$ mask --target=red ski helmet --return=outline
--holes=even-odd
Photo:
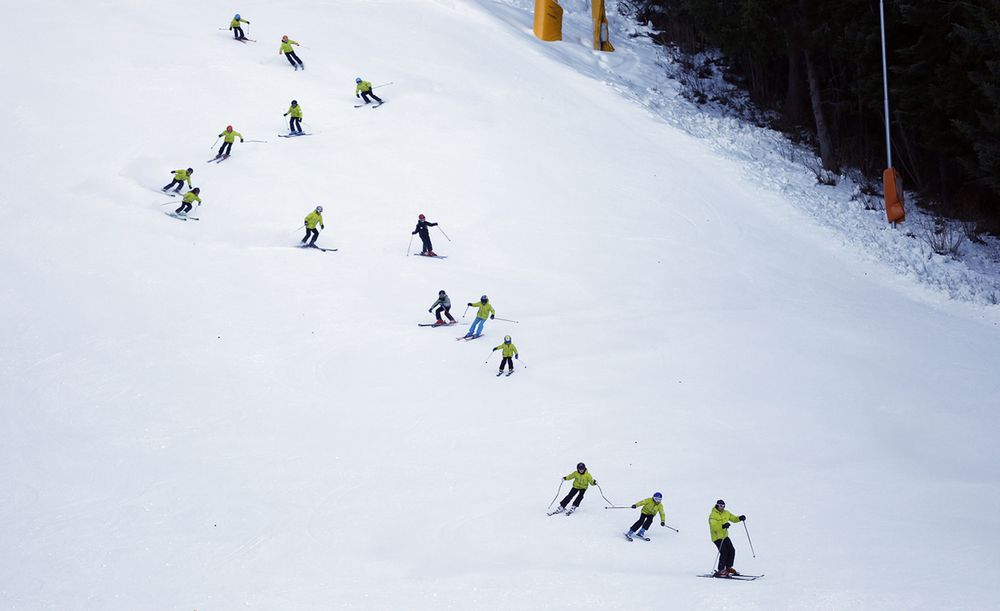
[[[425,215],[423,214],[419,214],[418,219],[421,220],[425,220]]]

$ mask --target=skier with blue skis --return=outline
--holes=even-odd
[[[641,510],[639,519],[630,527],[629,531],[625,533],[625,537],[631,542],[636,535],[642,539],[647,541],[651,540],[646,535],[646,530],[650,527],[654,515],[658,513],[661,519],[661,526],[666,526],[664,511],[662,504],[662,494],[659,492],[655,492],[652,497],[638,501],[631,505],[631,509],[640,508]]]
[[[480,301],[474,305],[471,301],[467,305],[470,307],[477,307],[477,312],[476,317],[465,336],[458,339],[472,339],[477,338],[482,335],[483,327],[487,318],[491,319],[495,318],[495,312],[494,307],[490,304],[487,295],[482,295]]]

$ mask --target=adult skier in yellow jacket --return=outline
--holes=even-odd
[[[239,136],[241,143],[245,141],[241,133],[234,131],[233,126],[229,124],[224,131],[217,136],[225,139],[217,154],[216,159],[224,156],[228,157],[231,152],[232,146],[236,138]]]
[[[652,523],[653,516],[658,513],[661,520],[661,526],[665,526],[665,517],[663,507],[661,501],[663,495],[659,492],[655,492],[652,497],[638,501],[630,506],[633,508],[641,508],[640,517],[630,528],[625,536],[630,542],[633,536],[637,534],[641,539],[650,540],[645,535],[646,531]]]
[[[307,232],[300,243],[305,246],[315,247],[315,243],[319,235],[319,230],[316,229],[317,225],[323,230],[325,227],[322,215],[323,207],[318,206],[304,218],[304,224]]]
[[[718,569],[715,574],[718,578],[739,574],[733,567],[735,556],[735,550],[728,536],[728,530],[731,522],[741,522],[746,520],[746,515],[736,515],[726,510],[725,500],[719,499],[711,511],[709,517],[710,534],[713,542],[719,551],[719,558]]]
[[[288,35],[282,35],[281,44],[279,48],[279,54],[284,54],[289,62],[295,70],[302,69],[304,70],[304,65],[301,59],[296,54],[292,47],[294,45],[299,47],[299,42],[289,39]]]
[[[195,171],[191,168],[179,169],[172,171],[174,175],[172,182],[160,189],[165,192],[169,190],[176,185],[175,193],[179,193],[186,180],[189,190],[191,187],[191,174]]]
[[[374,94],[373,87],[371,83],[362,79],[361,77],[356,77],[356,98],[363,98],[365,105],[370,103],[369,97],[377,101],[380,106],[383,102],[381,98]]]
[[[562,478],[567,481],[572,480],[573,482],[571,490],[561,502],[559,511],[565,510],[567,505],[573,500],[573,508],[568,512],[572,513],[579,506],[586,491],[590,485],[596,485],[597,482],[588,471],[586,465],[581,462],[577,465],[576,470]],[[572,499],[576,497],[575,501]]]
[[[493,348],[493,352],[502,349],[502,359],[499,368],[498,376],[502,374],[505,364],[509,366],[508,375],[513,374],[513,359],[518,358],[518,352],[516,347],[512,342],[511,336],[505,335],[503,343]]]
[[[463,339],[478,337],[482,334],[483,326],[487,318],[495,318],[495,310],[489,303],[487,295],[482,295],[479,303],[475,304],[471,303],[466,304],[471,307],[477,307],[477,315],[469,330]]]

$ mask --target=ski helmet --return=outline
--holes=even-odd
[[[233,126],[231,125],[227,125],[226,129],[227,133],[229,131],[233,131]]]
[[[425,218],[426,218],[424,214],[419,214],[418,217],[419,220],[425,220]]]
[[[720,508],[718,509],[723,509],[725,506],[725,501],[721,499],[718,499],[716,503],[716,507]]]
[[[194,172],[193,168],[189,168],[191,167],[187,168],[187,172],[190,174]]]
[[[200,188],[198,187],[194,187],[191,191],[196,194],[199,194],[200,192]]]
[[[235,20],[239,20],[241,19],[241,15],[237,13],[234,17]]]
[[[582,462],[581,462],[577,464],[577,470],[581,473],[585,472],[586,470],[586,465]]]
[[[291,103],[292,106],[297,106],[298,104],[297,100],[292,100]]]
[[[655,492],[652,496],[653,500],[659,502],[662,498],[662,494],[659,492]]]
[[[507,344],[511,343],[511,336],[507,335],[504,338],[504,343],[508,343]]]
[[[315,209],[316,212],[318,213],[322,213],[323,209],[324,208],[320,205],[318,205]]]
[[[485,304],[486,303],[488,302],[488,298],[486,295],[482,295],[481,298],[481,302]]]
[[[443,296],[446,295],[446,291],[444,290],[439,290],[439,296]]]
[[[362,81],[361,77],[357,77],[356,79],[356,83],[361,83]]]
[[[283,35],[282,37],[282,41],[286,41],[288,40],[288,36],[287,35]]]

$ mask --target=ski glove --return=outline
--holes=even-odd
[[[245,140],[241,138],[241,143],[245,142],[243,141]]]
[[[356,98],[360,99],[360,94],[356,93]]]
[[[322,225],[321,223],[320,227],[325,230],[325,225]]]
[[[724,523],[722,526],[723,529],[727,529],[730,527],[730,523],[726,522],[728,523]]]
[[[741,522],[746,520],[746,516],[744,515],[740,515],[739,517],[739,521],[741,521]]]
[[[661,521],[661,527],[665,527],[665,521]]]
[[[497,349],[495,346],[492,350],[492,351],[496,351]]]
[[[466,304],[471,307],[472,306],[474,305],[470,302],[471,303]]]
[[[431,313],[433,308],[431,309],[430,310],[429,308],[428,313]]]
[[[517,354],[515,354],[514,357],[515,359],[519,359],[519,355]],[[596,485],[596,481],[594,481],[595,486]]]
[[[634,505],[631,505],[631,508],[634,509],[636,508],[636,505],[632,504]]]
[[[491,320],[495,318],[495,315],[491,315],[490,318]]]

